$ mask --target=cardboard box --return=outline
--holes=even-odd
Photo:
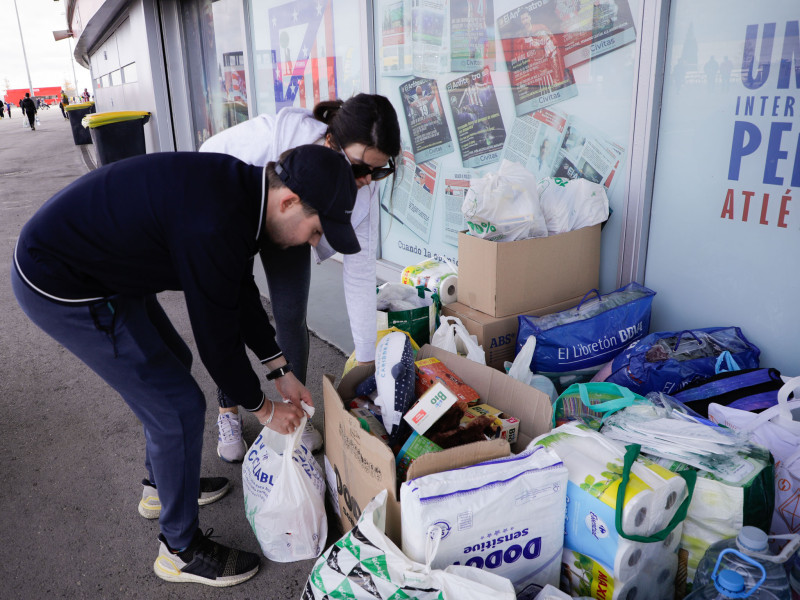
[[[500,410],[487,404],[479,404],[468,408],[465,415],[461,420],[462,424],[466,425],[472,420],[479,416],[485,415],[495,417],[495,422],[499,428],[500,437],[507,439],[510,444],[515,444],[519,428],[519,420],[516,418],[507,414]]]
[[[338,387],[334,386],[332,376],[323,377],[326,469],[338,496],[332,500],[345,532],[355,525],[362,510],[377,493],[384,489],[388,491],[386,522],[386,534],[397,544],[401,543],[399,491],[397,485],[395,456],[383,442],[362,429],[358,421],[344,406],[343,401],[352,398],[357,385],[374,371],[374,366],[357,366],[344,376]],[[422,359],[434,356],[442,361],[466,383],[475,389],[484,401],[520,419],[518,440],[511,448],[516,452],[523,450],[533,438],[550,430],[552,410],[549,397],[541,392],[492,369],[426,344],[420,349],[417,358]],[[509,444],[504,438],[466,445],[421,456],[410,465],[406,480],[429,474],[462,467],[509,455]]]
[[[537,308],[552,305],[585,293],[599,286],[600,246],[600,224],[553,236],[509,242],[494,242],[468,235],[463,232],[459,234],[459,257],[458,302],[494,317],[501,317],[524,313]]]
[[[421,397],[425,392],[437,382],[441,382],[462,401],[470,405],[474,405],[478,403],[479,399],[477,392],[467,385],[443,363],[434,357],[415,361],[416,378],[415,391],[417,397]]]
[[[479,344],[483,347],[487,365],[504,372],[504,361],[512,362],[514,358],[518,328],[518,315],[496,318],[471,308],[459,302],[443,306],[442,315],[458,317],[469,333],[476,336]],[[552,305],[524,312],[520,314],[540,316],[568,309],[577,305],[588,290],[578,296]]]

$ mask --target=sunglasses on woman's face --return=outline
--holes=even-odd
[[[395,172],[395,165],[392,159],[390,158],[387,166],[374,168],[367,164],[361,163],[351,163],[351,166],[355,179],[364,178],[362,177],[371,176],[372,181],[378,181],[383,179]]]

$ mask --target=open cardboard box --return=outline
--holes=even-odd
[[[458,302],[491,316],[502,317],[518,314],[563,302],[598,287],[599,279],[601,239],[601,224],[551,236],[508,242],[495,242],[469,235],[463,232],[459,233]]]
[[[334,507],[337,511],[343,530],[347,531],[354,526],[367,503],[384,488],[388,491],[386,519],[386,533],[397,545],[401,543],[399,490],[396,479],[395,456],[386,444],[360,427],[358,420],[344,408],[343,401],[353,398],[356,386],[375,371],[373,366],[358,366],[348,372],[336,388],[332,377],[326,375],[323,379],[326,469]],[[511,449],[519,453],[536,437],[550,430],[552,415],[550,400],[547,395],[496,370],[426,344],[418,351],[417,360],[436,356],[457,375],[480,394],[481,401],[520,419],[519,438]],[[407,480],[506,456],[511,452],[507,440],[498,439],[474,443],[424,455],[412,464],[407,474]]]

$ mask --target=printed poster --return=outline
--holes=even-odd
[[[603,185],[610,190],[615,175],[622,163],[625,153],[625,148],[607,137],[604,133],[579,118],[550,109],[544,109],[515,119],[505,149],[503,158],[523,165],[540,179],[551,176],[570,179],[583,178]]]
[[[570,68],[583,64],[636,41],[636,34],[632,15],[628,0],[568,0],[556,2],[556,13],[563,25],[563,36],[559,43],[563,49],[565,65]]]
[[[442,182],[440,186],[444,201],[444,226],[442,241],[451,246],[458,248],[458,233],[467,229],[467,223],[461,209],[465,197],[470,185],[470,179],[476,175],[468,169],[443,169],[441,176]]]
[[[493,0],[464,0],[450,4],[450,27],[451,71],[456,72],[470,72],[486,66],[493,70],[495,69],[496,52],[494,26],[494,5]]]
[[[402,225],[406,227],[423,241],[429,244],[435,203],[435,197],[434,193],[437,180],[437,164],[433,161],[422,165],[414,163],[414,158],[409,152],[404,150],[398,165],[397,185],[392,193],[381,193],[381,207]]]
[[[446,88],[456,130],[463,166],[471,168],[494,163],[500,160],[506,135],[489,67],[486,67],[447,83]]]
[[[409,0],[386,0],[382,5],[381,38],[381,58],[380,62],[381,74],[385,76],[406,76],[411,74],[412,70],[411,29],[411,12]]]
[[[448,72],[450,68],[449,59],[450,55],[449,44],[449,39],[445,34],[445,27],[447,20],[448,4],[447,0],[412,0],[412,36],[413,74],[435,74]]]
[[[557,37],[561,27],[554,13],[555,1],[538,0],[524,4],[498,18],[498,28],[509,77],[509,81],[518,117],[576,96],[578,92],[572,73],[565,65],[563,53]]]
[[[302,107],[311,107],[323,98],[338,98],[336,78],[332,0],[296,0],[269,9],[270,38],[276,111],[297,104]]]
[[[400,94],[411,140],[415,162],[422,163],[453,152],[453,145],[443,108],[436,80],[416,77],[400,85]]]

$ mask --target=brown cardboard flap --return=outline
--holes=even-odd
[[[410,466],[407,473],[406,481],[432,474],[473,465],[478,463],[510,456],[510,447],[505,439],[496,439],[491,441],[477,442],[423,455],[416,459]]]

